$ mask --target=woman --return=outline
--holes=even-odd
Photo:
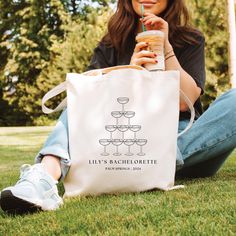
[[[196,111],[196,119],[191,129],[178,139],[177,164],[178,170],[176,175],[191,177],[205,177],[215,174],[236,146],[236,91],[232,90],[226,93],[216,100],[203,115],[199,97],[203,92],[205,80],[204,45],[204,38],[201,33],[189,26],[189,16],[183,0],[119,0],[117,10],[109,22],[107,33],[94,51],[89,70],[127,64],[142,66],[146,63],[157,63],[154,53],[145,50],[147,44],[143,42],[135,44],[135,36],[142,30],[142,22],[148,30],[162,30],[165,35],[165,62],[166,70],[179,70],[181,78],[181,88],[193,103]],[[4,189],[1,193],[0,203],[3,210],[7,211],[20,212],[34,211],[35,209],[50,210],[56,209],[62,204],[62,200],[59,196],[56,185],[58,180],[66,177],[70,164],[70,159],[68,147],[67,118],[65,110],[61,116],[55,128],[42,149],[36,157],[37,164],[32,166],[28,165],[22,166],[20,179],[15,186]],[[185,128],[188,123],[189,115],[185,102],[180,99],[180,111],[179,132]],[[145,14],[142,20],[140,3],[144,6]]]

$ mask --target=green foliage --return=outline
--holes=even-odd
[[[25,119],[24,124],[31,123],[35,113],[38,114],[36,110],[34,110],[34,104],[39,102],[39,97],[32,96],[33,93],[37,93],[36,81],[38,76],[45,67],[50,59],[50,55],[51,37],[62,37],[65,31],[60,27],[67,23],[67,17],[64,11],[63,5],[57,0],[46,0],[42,2],[35,0],[27,0],[24,7],[15,12],[16,19],[20,19],[20,23],[16,23],[16,34],[9,36],[7,40],[1,40],[0,46],[8,50],[8,55],[6,63],[3,68],[3,78],[1,78],[2,86],[7,90],[3,95],[3,99],[8,102],[10,108],[15,108],[16,113],[14,115],[18,117],[19,113],[24,114]],[[7,120],[10,124],[12,120]]]
[[[18,111],[17,105],[9,105],[8,101],[3,99],[4,93],[6,93],[3,88],[8,84],[7,73],[5,76],[4,72],[5,64],[6,66],[10,53],[10,46],[7,42],[12,41],[19,33],[19,28],[21,23],[21,19],[16,13],[24,8],[26,5],[25,1],[5,1],[1,0],[0,3],[0,10],[1,8],[0,15],[0,125],[7,125],[10,123],[17,125],[21,125],[25,124],[25,114]],[[9,84],[7,89],[11,90],[11,86]],[[15,115],[17,112],[17,116]]]
[[[109,14],[107,11],[101,12],[98,16],[96,10],[95,10],[88,15],[86,20],[78,19],[70,22],[66,27],[67,32],[63,40],[59,41],[55,38],[50,49],[50,55],[51,59],[47,67],[40,74],[37,79],[37,84],[36,84],[38,92],[37,91],[31,96],[36,96],[41,95],[37,99],[40,103],[40,98],[49,90],[65,80],[67,73],[81,73],[85,71],[88,65],[94,49],[103,35],[106,28],[106,22],[108,18]],[[62,100],[63,96],[59,96],[47,104],[50,106],[55,107],[58,102],[58,100]],[[41,104],[39,103],[32,106],[34,109],[40,111],[39,116],[41,112],[40,109]],[[32,124],[35,124],[35,117]]]
[[[78,0],[62,0],[62,2],[68,11],[69,11],[73,18],[76,16],[79,16],[80,18],[84,16],[86,17],[87,13],[90,13],[94,8],[98,9],[109,6],[109,3],[113,3],[117,1],[115,0],[82,0],[84,1]]]
[[[226,9],[227,2],[226,0],[222,1],[208,0],[209,1],[196,0],[187,1],[192,14],[195,26],[203,32],[205,37],[206,47],[205,53],[206,59],[207,80],[206,83],[205,94],[202,99],[205,108],[207,108],[212,101],[223,92],[230,87],[230,80],[228,72],[228,42],[227,19],[227,7]]]
[[[107,6],[108,1],[98,1],[96,9],[89,5],[89,1],[71,1],[49,0],[41,1],[31,0],[25,1],[17,1],[17,7],[13,4],[8,4],[0,2],[1,6],[6,7],[6,13],[0,16],[4,23],[0,29],[1,37],[0,46],[2,50],[0,53],[2,59],[0,65],[0,96],[0,104],[3,108],[0,112],[0,125],[13,125],[17,121],[10,116],[12,116],[18,119],[22,117],[20,124],[41,124],[38,120],[46,120],[41,111],[41,98],[48,90],[64,80],[67,72],[74,71],[80,72],[84,71],[88,63],[94,48],[104,32],[104,26],[106,15],[102,9],[108,9],[100,6]],[[11,29],[4,17],[14,10],[16,14],[7,21],[12,22],[15,28]],[[73,15],[69,14],[75,3],[78,8],[82,3],[83,7]],[[54,118],[58,115],[50,115],[49,120]],[[7,25],[10,29],[5,29]],[[60,97],[56,100],[62,99]],[[96,15],[102,15],[101,17]],[[7,111],[10,111],[9,115]],[[42,116],[43,118],[37,118]]]
[[[51,78],[55,78],[59,77],[62,82],[65,78],[66,73],[77,72],[77,73],[84,72],[89,63],[91,57],[94,49],[103,35],[106,28],[106,24],[109,14],[105,11],[97,15],[97,11],[94,11],[88,15],[86,20],[78,19],[69,23],[66,27],[67,32],[63,41],[54,40],[52,46],[50,50],[51,56],[50,64],[44,72],[42,76],[45,76],[48,81]]]
[[[57,114],[47,116],[42,114],[41,109],[41,98],[47,91],[64,80],[67,72],[75,72],[79,73],[85,70],[88,64],[94,48],[104,33],[106,28],[106,22],[110,15],[109,3],[114,3],[114,0],[101,0],[97,1],[93,0],[45,0],[41,1],[33,0],[26,0],[8,1],[0,0],[0,107],[0,125],[19,125],[32,124],[36,125],[45,123],[48,124],[57,117]],[[222,1],[208,0],[207,2],[199,0],[189,0],[187,3],[192,14],[195,26],[201,30],[204,34],[206,39],[206,60],[207,76],[206,91],[203,97],[203,101],[205,108],[220,94],[229,87],[227,38],[228,40],[227,23],[226,0]],[[54,107],[64,96],[59,96],[47,104]]]
[[[40,115],[42,116],[35,117],[33,121],[33,125],[38,126],[52,126],[56,125],[56,120],[51,117],[50,117],[47,115]]]

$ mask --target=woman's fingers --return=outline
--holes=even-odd
[[[151,17],[147,19],[146,19],[143,20],[144,25],[145,24],[156,24],[154,23],[164,24],[165,22],[162,18],[156,17]]]
[[[140,52],[140,51],[148,46],[149,45],[145,42],[140,42],[136,44],[134,51],[136,53]]]
[[[138,58],[134,59],[132,63],[134,64],[132,65],[136,65],[141,66],[147,63],[149,63],[156,64],[157,62],[157,60],[155,59],[150,58],[146,57],[141,57],[143,58]]]
[[[156,59],[155,59],[157,55],[153,52],[147,50],[148,44],[147,42],[140,42],[136,44],[133,55],[130,62],[131,65],[136,65],[141,66],[147,63],[151,63],[153,64],[157,63]]]
[[[157,55],[154,53],[149,51],[143,50],[137,53],[136,54],[136,58],[140,58],[144,57],[151,58],[155,58]]]
[[[163,31],[167,36],[168,34],[168,23],[162,18],[150,13],[146,13],[144,18],[139,20],[141,20],[141,21],[145,26],[147,30],[159,30]]]

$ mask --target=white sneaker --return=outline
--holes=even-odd
[[[34,212],[38,210],[45,210],[45,211],[58,209],[63,203],[62,198],[58,194],[58,190],[56,185],[58,182],[53,179],[44,169],[41,164],[36,164],[32,166],[27,164],[21,166],[20,172],[21,172],[19,181],[13,186],[3,189],[0,195],[0,207],[5,211],[9,213],[20,213]]]

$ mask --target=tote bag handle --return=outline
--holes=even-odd
[[[47,107],[46,107],[45,103],[52,98],[60,94],[65,91],[66,91],[67,87],[67,85],[66,87],[67,81],[65,81],[55,87],[45,94],[43,98],[42,99],[42,109],[43,113],[48,114],[59,111],[63,110],[67,105],[67,98],[64,99],[55,109],[51,109]],[[114,70],[127,69],[133,69],[142,70],[146,71],[146,69],[140,66],[124,65],[126,66],[118,66],[107,68],[94,70],[83,73],[84,75],[89,76],[95,76],[99,75],[106,74]],[[186,131],[190,129],[194,121],[195,115],[195,111],[193,105],[189,99],[181,89],[180,93],[182,97],[185,101],[189,108],[191,113],[191,117],[189,123],[185,129],[180,133],[179,132],[178,137],[185,133]]]
[[[178,138],[179,137],[189,130],[192,126],[194,121],[195,115],[195,110],[191,101],[190,100],[182,90],[180,90],[180,93],[182,97],[185,101],[188,106],[191,113],[190,121],[189,122],[187,126],[183,131],[178,134]]]
[[[47,107],[46,107],[45,103],[52,98],[60,94],[65,91],[66,91],[66,84],[67,82],[65,81],[55,87],[45,94],[43,98],[42,99],[42,109],[43,113],[48,114],[55,112],[61,111],[62,110],[66,107],[67,103],[67,99],[65,98],[55,109],[51,109]],[[84,72],[83,75],[90,76],[96,76],[109,73],[110,72],[114,70],[126,69],[130,69],[145,70],[146,72],[146,69],[140,66],[126,65],[122,66],[117,66],[101,69],[92,70],[87,72]]]
[[[126,69],[135,69],[140,70],[147,71],[144,67],[133,65],[124,65],[120,66],[116,66],[107,68],[91,70],[91,71],[84,72],[83,75],[90,76],[95,76],[109,73],[110,72],[115,70]]]

